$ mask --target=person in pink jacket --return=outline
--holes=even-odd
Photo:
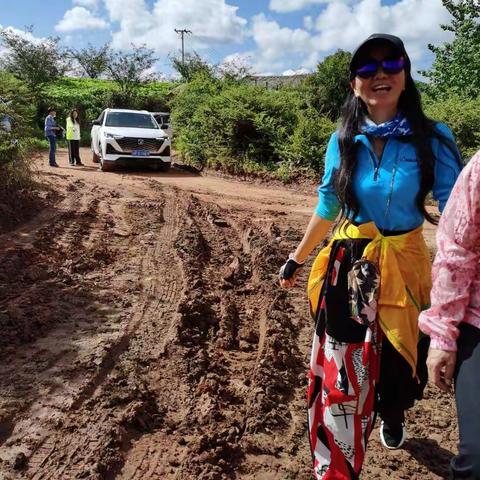
[[[431,337],[431,342],[427,364],[431,381],[443,391],[449,391],[454,383],[460,435],[459,454],[452,459],[450,466],[450,479],[460,479],[479,480],[480,476],[480,214],[480,150],[471,160],[459,176],[441,218],[437,233],[438,251],[432,268],[433,288],[431,294],[431,307],[420,315],[420,329]]]

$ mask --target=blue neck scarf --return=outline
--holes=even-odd
[[[412,129],[406,117],[398,111],[395,117],[388,121],[378,125],[373,122],[369,117],[365,117],[363,124],[360,127],[360,132],[364,134],[379,138],[386,138],[412,135]]]

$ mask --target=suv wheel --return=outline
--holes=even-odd
[[[103,172],[111,171],[114,170],[114,162],[106,161],[103,158],[101,154],[101,149],[100,151],[100,155],[99,159],[100,163],[100,170]]]
[[[96,154],[94,149],[92,146],[92,159],[93,163],[99,163],[100,160],[99,155]]]

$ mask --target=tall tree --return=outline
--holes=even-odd
[[[172,63],[172,67],[181,75],[182,80],[188,82],[192,80],[197,73],[203,73],[209,76],[213,75],[215,69],[207,63],[196,51],[192,54],[186,54],[184,60],[180,57],[175,57],[171,58]]]
[[[431,70],[420,72],[431,80],[430,91],[435,95],[440,96],[449,92],[453,92],[464,97],[474,98],[480,96],[480,0],[442,0],[443,4],[452,16],[452,22],[447,25],[441,25],[442,29],[453,33],[454,37],[451,42],[447,42],[440,46],[428,45],[429,49],[436,55]]]
[[[32,124],[35,110],[33,98],[31,93],[24,83],[16,78],[11,73],[5,72],[0,72],[0,198],[4,199],[5,187],[7,181],[12,179],[5,175],[5,171],[1,169],[5,164],[18,159],[21,154],[21,149],[18,141],[32,134]]]
[[[126,97],[131,97],[137,88],[142,84],[153,80],[155,76],[152,70],[157,59],[154,55],[154,51],[148,48],[144,45],[138,46],[132,45],[132,50],[129,52],[116,52],[110,55],[107,67],[108,72],[110,77],[116,82],[120,89],[121,94]]]
[[[99,77],[106,72],[111,54],[110,46],[108,43],[96,48],[89,43],[87,47],[80,49],[69,48],[67,51],[68,56],[73,59],[78,63],[85,75],[94,79]]]
[[[64,74],[67,68],[64,57],[59,47],[59,37],[51,37],[36,40],[30,35],[33,31],[33,27],[28,27],[23,34],[7,28],[0,31],[0,38],[6,50],[6,54],[2,58],[1,63],[3,68],[25,82],[32,92],[40,93],[44,85]]]
[[[349,89],[349,66],[351,59],[351,53],[341,50],[339,50],[331,55],[326,57],[323,62],[319,63],[315,75],[309,76],[305,82],[312,106],[318,111],[328,113],[331,120],[337,120]]]

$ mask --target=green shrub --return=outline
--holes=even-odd
[[[34,112],[32,97],[24,84],[10,74],[0,71],[0,122],[8,117],[11,131],[0,127],[0,201],[13,197],[16,191],[30,184],[31,180],[30,163],[25,140],[32,132],[31,126]]]
[[[171,120],[174,133],[175,148],[182,156],[187,163],[194,164],[205,164],[207,159],[206,148],[209,133],[203,123],[204,119],[201,110],[210,98],[216,96],[220,88],[220,82],[211,76],[200,72],[190,83],[179,85],[173,92],[173,99],[171,104],[172,110]]]
[[[352,57],[351,53],[339,50],[333,54],[326,57],[323,62],[318,64],[316,73],[306,78],[302,86],[307,103],[318,111],[328,115],[332,120],[336,120],[339,116],[344,102],[350,89],[349,74],[350,76],[349,65]]]
[[[26,143],[30,150],[36,151],[41,150],[49,150],[49,143],[47,139],[45,138],[32,137],[27,139],[26,138]]]
[[[454,134],[459,148],[465,161],[468,161],[475,152],[480,149],[480,97],[473,99],[466,99],[452,94],[448,98],[441,100],[434,100],[428,99],[425,103],[425,110],[426,114],[435,120],[440,121],[448,125]]]
[[[191,82],[179,89],[172,104],[173,126],[176,133],[175,147],[187,163],[201,163],[233,173],[255,173],[272,172],[279,178],[286,181],[299,174],[319,176],[323,170],[323,157],[328,139],[336,126],[330,119],[307,104],[306,98],[298,87],[287,87],[271,90],[241,81],[219,80],[205,75],[196,78]]]
[[[221,80],[203,74],[195,77],[193,81],[179,89],[172,105],[172,117],[175,134],[175,147],[188,163],[207,163],[213,167],[220,167],[230,172],[240,172],[249,173],[275,169],[282,157],[295,126],[298,97],[297,92],[291,89],[269,90],[239,81]]]
[[[313,109],[307,109],[299,112],[297,124],[291,140],[291,146],[287,157],[290,163],[297,167],[303,167],[310,170],[320,177],[323,175],[324,167],[324,158],[328,141],[337,126],[328,116],[322,115]]]

